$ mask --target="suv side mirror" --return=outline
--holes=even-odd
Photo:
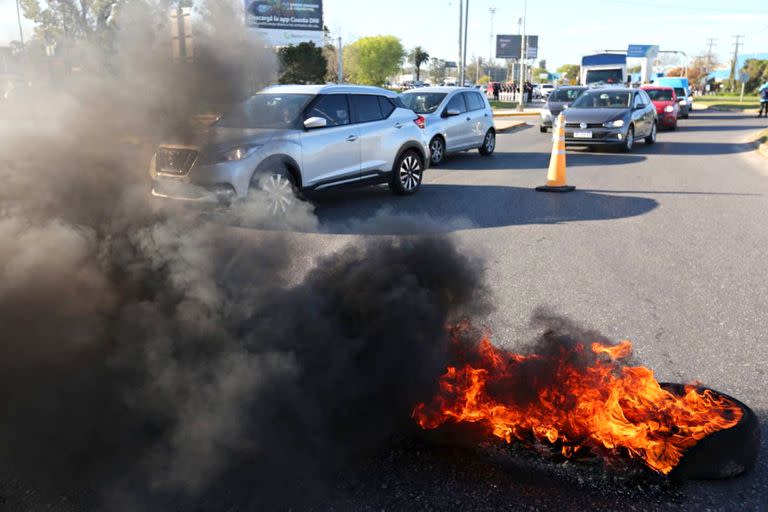
[[[635,106],[635,110],[641,110],[646,108],[646,105],[642,103]]]
[[[314,116],[316,117],[311,117],[305,120],[303,124],[306,129],[326,128],[328,123],[326,118],[320,117]]]
[[[452,117],[460,115],[460,113],[458,110],[454,109],[449,109],[445,111],[445,117]]]

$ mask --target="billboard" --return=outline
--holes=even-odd
[[[658,53],[658,45],[645,45],[629,44],[627,52],[627,57],[632,58],[655,58]]]
[[[503,59],[515,59],[519,60],[521,55],[521,49],[522,35],[497,35],[496,44],[496,58]],[[534,35],[526,36],[527,49],[526,54],[526,59],[536,59],[538,56],[538,36]]]
[[[321,47],[323,43],[323,17],[322,0],[244,0],[246,25],[275,46],[282,46],[304,42],[312,42]]]

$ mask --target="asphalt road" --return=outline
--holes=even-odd
[[[499,136],[496,155],[486,159],[473,152],[450,156],[442,166],[427,172],[422,190],[414,197],[396,198],[383,188],[329,193],[315,198],[321,233],[295,233],[295,244],[315,248],[296,265],[309,266],[313,254],[329,252],[361,237],[418,234],[425,231],[449,233],[463,250],[483,257],[496,310],[483,322],[492,329],[495,343],[511,348],[522,346],[536,334],[527,326],[532,311],[541,304],[614,338],[631,338],[639,361],[655,370],[658,380],[684,382],[695,379],[742,400],[757,412],[762,422],[762,444],[757,466],[751,473],[728,481],[671,483],[659,480],[620,479],[593,468],[541,461],[524,454],[500,459],[491,453],[410,442],[395,446],[349,474],[339,475],[338,484],[317,501],[316,510],[717,510],[768,511],[768,257],[768,163],[745,142],[750,134],[765,126],[765,121],[734,114],[696,112],[674,132],[661,132],[656,145],[638,144],[632,154],[568,149],[568,179],[578,190],[566,195],[539,193],[533,187],[545,183],[551,140],[534,126]],[[230,487],[193,506],[168,504],[168,510],[258,510],[247,483],[234,478]],[[75,502],[30,498],[23,484],[5,480],[0,489],[0,509],[80,510]],[[229,235],[258,243],[263,233],[234,227]]]
[[[382,230],[374,224],[350,228],[347,218],[371,218],[382,208],[401,214],[427,215],[437,228],[452,232],[464,249],[484,256],[497,310],[486,320],[496,343],[513,348],[532,338],[526,324],[533,309],[543,304],[615,339],[631,338],[640,362],[654,369],[659,380],[684,382],[696,379],[745,401],[762,419],[762,446],[757,468],[748,475],[725,482],[691,482],[660,492],[597,484],[579,475],[566,484],[548,468],[522,479],[490,465],[435,462],[430,459],[426,469],[402,452],[402,466],[392,462],[376,474],[399,475],[384,483],[385,491],[364,486],[352,508],[368,503],[368,509],[473,508],[529,508],[545,510],[768,510],[768,257],[768,163],[745,143],[750,134],[766,126],[764,120],[724,113],[696,112],[674,132],[661,132],[655,145],[638,144],[631,154],[568,148],[568,181],[578,189],[567,195],[539,193],[532,189],[545,182],[551,142],[536,126],[498,137],[497,154],[488,160],[473,152],[452,156],[442,167],[430,170],[423,189],[416,197],[393,200],[384,190],[348,193],[319,202],[318,214],[326,231],[365,234]],[[347,509],[342,497],[337,506]]]

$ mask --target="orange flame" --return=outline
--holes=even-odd
[[[468,354],[465,348],[460,359],[471,362],[448,367],[439,382],[440,391],[429,404],[420,403],[413,409],[413,418],[423,429],[434,429],[447,422],[467,422],[485,425],[490,433],[508,442],[534,439],[562,444],[562,455],[569,457],[585,449],[607,457],[625,452],[661,474],[668,474],[676,467],[686,450],[711,433],[733,427],[740,421],[743,412],[737,404],[708,390],[700,390],[691,384],[680,397],[662,388],[649,368],[625,366],[618,362],[631,354],[632,342],[624,341],[614,346],[593,342],[590,355],[579,342],[570,347],[563,346],[553,355],[519,355],[494,347],[486,333]],[[458,339],[472,328],[466,323],[451,328],[455,349],[460,343]]]

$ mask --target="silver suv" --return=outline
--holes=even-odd
[[[439,165],[447,154],[477,148],[481,155],[488,156],[494,152],[496,141],[496,134],[492,110],[485,95],[474,89],[450,87],[429,87],[406,92],[400,95],[404,104],[418,114],[425,116],[426,122],[426,134],[428,139],[432,165]]]
[[[191,144],[163,144],[158,147],[150,166],[153,196],[187,201],[228,203],[234,199],[246,198],[251,188],[264,189],[272,209],[285,211],[294,193],[337,186],[388,182],[392,191],[398,194],[413,194],[419,189],[424,171],[430,162],[423,118],[404,106],[396,93],[373,87],[328,85],[324,86],[272,86],[253,96],[222,117]]]

